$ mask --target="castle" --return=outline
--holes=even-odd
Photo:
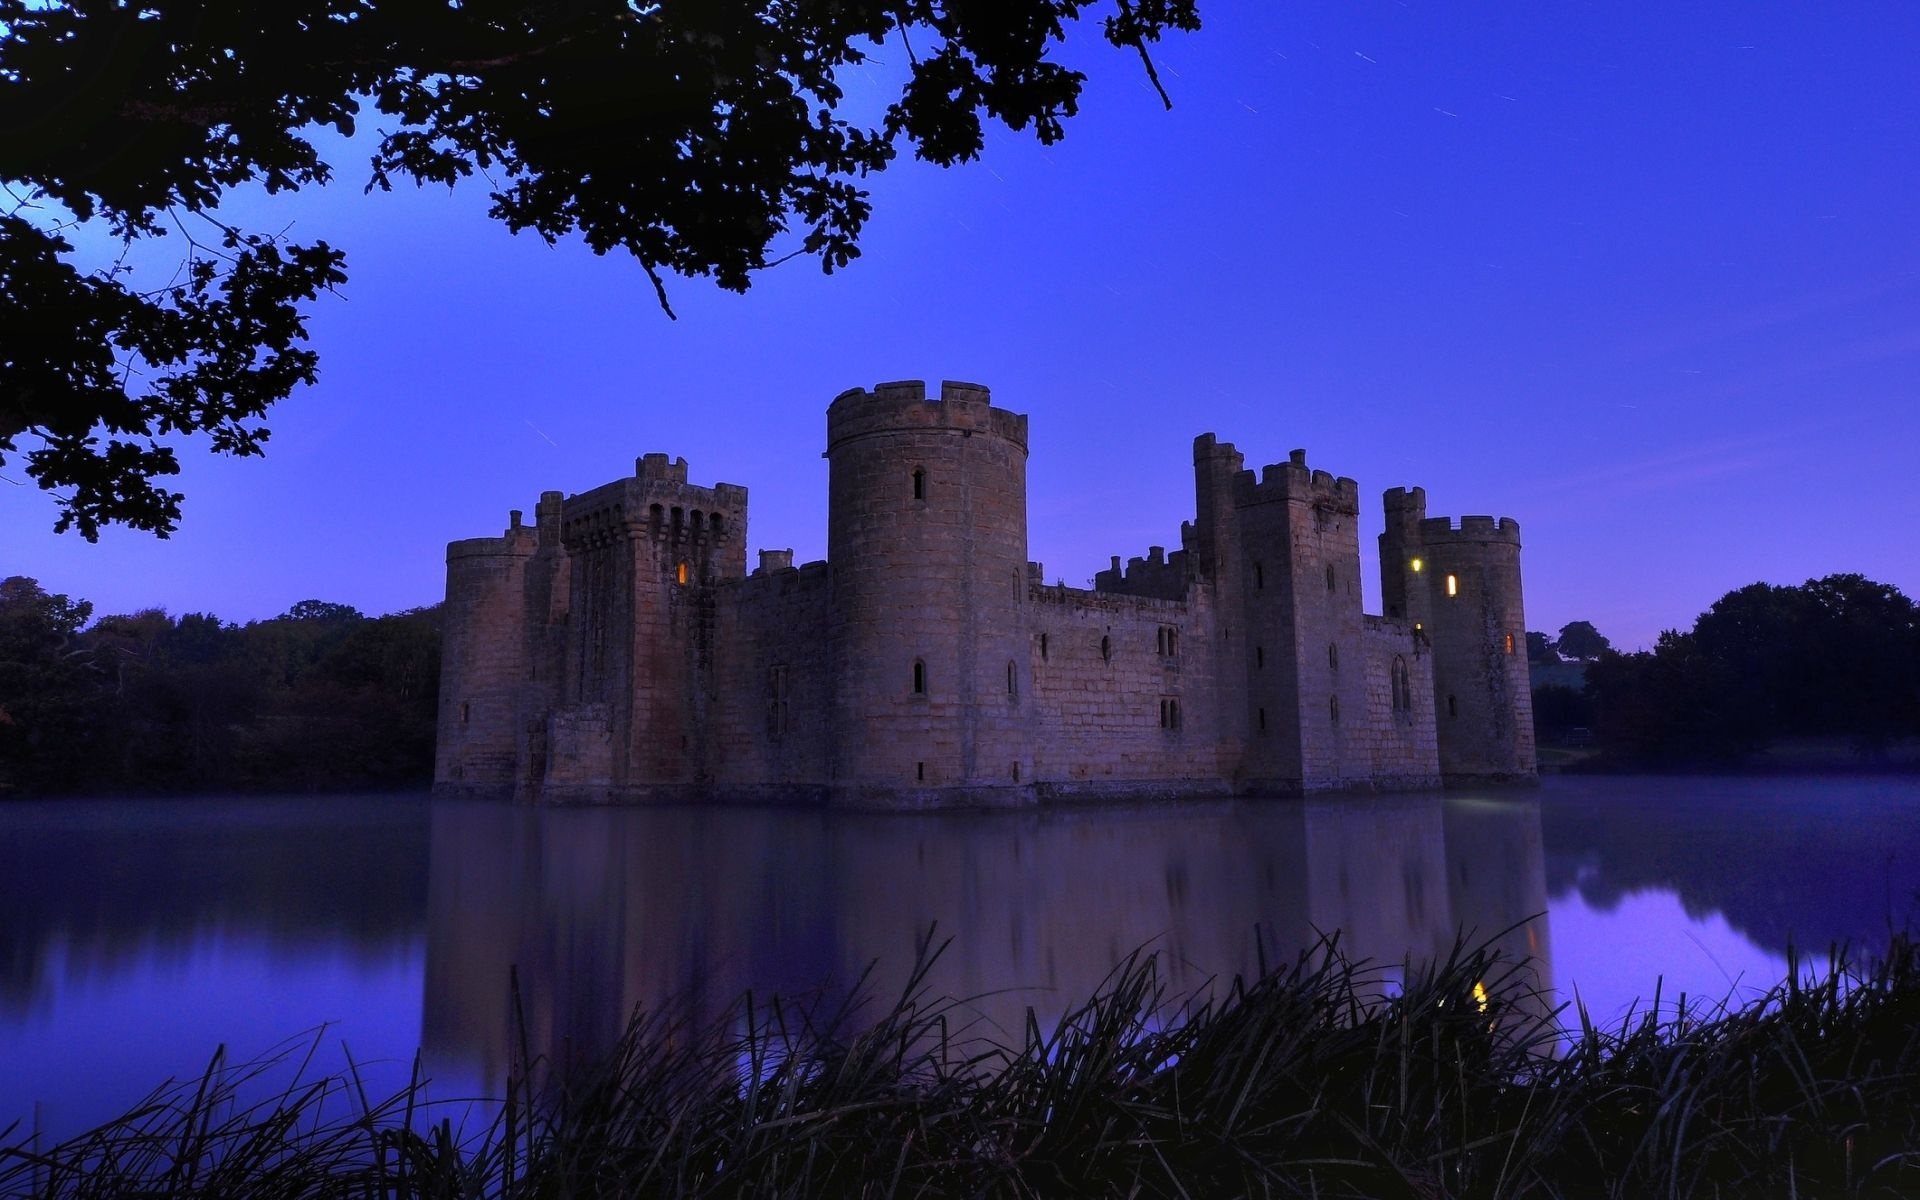
[[[632,476],[574,496],[543,492],[530,527],[516,510],[504,535],[450,543],[435,790],[556,803],[801,801],[872,809],[1017,805],[1053,800],[1393,789],[1531,779],[1536,775],[1516,522],[1488,517],[1427,518],[1422,488],[1388,490],[1379,551],[1385,616],[1362,613],[1357,483],[1306,467],[1304,451],[1255,475],[1230,443],[1195,439],[1196,513],[1172,554],[1160,547],[1097,574],[1092,590],[1046,584],[1027,554],[1027,417],[993,406],[985,387],[947,382],[931,400],[920,382],[844,392],[828,408],[829,560],[794,566],[791,551],[765,550],[747,571],[747,489],[690,484],[685,461],[647,453]]]

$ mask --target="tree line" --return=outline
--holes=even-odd
[[[200,612],[173,616],[157,608],[92,620],[93,604],[44,590],[33,578],[0,580],[0,795],[72,792],[306,790],[422,785],[431,779],[440,654],[440,611],[437,605],[370,618],[343,604],[304,600],[275,618],[237,625]]]
[[[1665,630],[1650,651],[1619,653],[1586,621],[1569,624],[1557,641],[1535,632],[1528,635],[1530,658],[1537,664],[1570,659],[1584,664],[1584,688],[1555,681],[1550,670],[1534,692],[1536,726],[1543,742],[1565,741],[1578,730],[1590,730],[1607,760],[1625,766],[1738,764],[1788,740],[1819,739],[1866,761],[1880,757],[1901,740],[1920,736],[1920,607],[1897,588],[1857,574],[1835,574],[1794,586],[1757,583],[1729,592],[1698,617],[1689,631]]]

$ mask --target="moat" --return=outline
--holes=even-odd
[[[602,1042],[636,1003],[712,1017],[741,992],[831,995],[876,960],[875,988],[892,990],[928,937],[952,940],[931,975],[937,990],[976,997],[980,1020],[1015,1032],[1029,1004],[1045,1020],[1094,989],[1118,959],[1143,944],[1159,952],[1175,989],[1195,989],[1337,929],[1352,954],[1390,962],[1444,951],[1464,925],[1535,957],[1562,1001],[1577,993],[1598,1019],[1612,1017],[1661,979],[1664,995],[1749,996],[1784,974],[1788,943],[1819,953],[1836,940],[1872,945],[1913,916],[1920,887],[1920,778],[1557,778],[1535,791],[1345,797],[954,815],[888,816],[752,809],[531,810],[403,796],[40,802],[0,805],[0,1127],[17,1118],[59,1136],[123,1111],[167,1077],[197,1074],[218,1044],[246,1057],[330,1022],[315,1065],[343,1067],[343,1041],[376,1085],[400,1083],[417,1050],[440,1098],[493,1092],[509,1056],[508,971],[513,968],[534,1049]]]

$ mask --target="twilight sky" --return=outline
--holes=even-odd
[[[244,222],[346,247],[351,283],[310,321],[323,379],[276,410],[264,461],[183,452],[186,520],[171,540],[112,530],[96,545],[50,532],[54,506],[33,488],[0,485],[0,575],[26,574],[113,612],[154,605],[247,621],[315,596],[377,613],[438,600],[447,540],[495,533],[545,487],[578,493],[629,471],[642,451],[685,455],[695,482],[735,481],[750,488],[750,545],[825,555],[824,406],[842,389],[902,378],[977,380],[1031,420],[1030,551],[1052,578],[1083,585],[1109,556],[1174,544],[1192,510],[1191,437],[1212,430],[1262,465],[1306,446],[1310,463],[1360,480],[1365,561],[1372,564],[1381,490],[1420,483],[1433,514],[1496,513],[1522,522],[1529,627],[1589,619],[1623,647],[1643,646],[1735,586],[1854,570],[1920,594],[1920,407],[1920,6],[1902,2],[1657,5],[1202,1],[1207,28],[1156,53],[1176,108],[1162,113],[1135,60],[1088,39],[1065,56],[1093,76],[1080,115],[1053,149],[1002,132],[979,163],[949,171],[907,163],[879,178],[862,260],[831,278],[800,261],[769,272],[745,298],[677,280],[670,322],[632,262],[513,236],[484,217],[484,188],[361,196],[366,151],[335,143],[336,186],[291,198],[236,197]],[[878,49],[869,97],[893,77],[898,46]]]

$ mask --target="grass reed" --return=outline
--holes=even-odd
[[[726,1022],[700,1031],[658,1014],[638,1015],[610,1053],[569,1072],[519,1072],[486,1128],[464,1132],[425,1101],[420,1075],[392,1096],[369,1098],[355,1070],[311,1078],[311,1056],[234,1065],[217,1056],[198,1080],[159,1091],[122,1118],[46,1150],[0,1135],[0,1195],[72,1198],[139,1196],[406,1198],[987,1196],[1568,1197],[1896,1196],[1920,1193],[1920,950],[1904,934],[1864,963],[1833,955],[1816,971],[1796,960],[1787,980],[1742,1005],[1658,1004],[1605,1028],[1578,1009],[1554,1013],[1523,966],[1465,946],[1387,995],[1381,972],[1345,958],[1335,938],[1203,997],[1170,995],[1153,954],[1131,956],[1093,996],[1052,1024],[1030,1017],[1018,1042],[979,1037],[965,1004],[928,994],[925,963],[894,1002],[804,1006],[746,998]],[[264,1082],[290,1070],[294,1081],[267,1092]]]

